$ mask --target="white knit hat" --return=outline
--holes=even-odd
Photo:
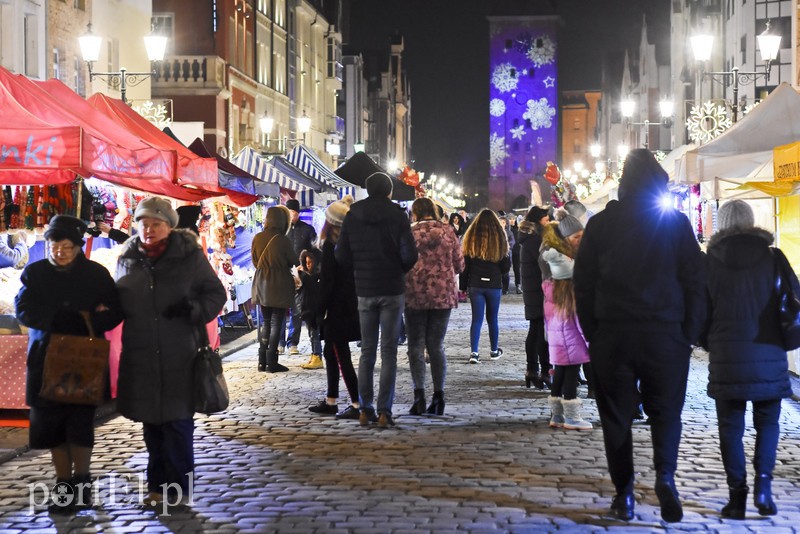
[[[351,195],[347,195],[339,200],[333,202],[325,209],[325,218],[328,223],[337,226],[341,226],[345,217],[349,211],[350,207],[354,200]]]
[[[573,274],[574,264],[574,260],[554,249],[547,249],[542,253],[542,257],[547,263],[551,271],[552,279],[559,280],[571,279]]]

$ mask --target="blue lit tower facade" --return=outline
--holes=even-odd
[[[489,16],[490,49],[489,66],[490,87],[489,98],[490,130],[489,149],[489,206],[494,209],[508,209],[528,206],[531,202],[532,182],[538,184],[544,201],[549,200],[550,186],[543,178],[547,161],[558,162],[558,61],[557,30],[559,19],[555,16]]]

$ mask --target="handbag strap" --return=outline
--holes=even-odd
[[[94,330],[92,325],[91,316],[89,311],[79,311],[80,314],[84,321],[89,333],[89,338],[95,338],[97,337]]]
[[[267,251],[271,243],[275,238],[279,234],[275,234],[268,242],[261,254],[257,263],[255,267],[258,269],[261,264],[261,260],[263,259],[264,255]]]

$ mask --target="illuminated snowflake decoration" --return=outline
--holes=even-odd
[[[526,135],[526,132],[524,131],[524,127],[525,126],[521,125],[510,130],[513,139],[521,140],[524,135]]]
[[[527,57],[537,66],[542,66],[553,62],[556,49],[555,43],[547,36],[543,35],[533,40],[530,47],[527,51]]]
[[[523,114],[523,118],[529,120],[533,130],[537,130],[543,128],[550,128],[552,125],[552,117],[556,115],[556,110],[548,104],[547,98],[541,98],[538,100],[528,100],[526,112]]]
[[[516,69],[509,63],[503,63],[496,67],[492,75],[492,84],[502,93],[512,91],[517,88],[518,80]]]
[[[506,148],[504,137],[499,137],[496,133],[492,133],[490,140],[490,167],[494,168],[498,166],[509,156]]]
[[[660,163],[665,159],[667,154],[661,150],[657,150],[654,154],[656,161]]]
[[[731,119],[727,116],[726,110],[724,106],[708,101],[699,106],[692,106],[690,115],[686,122],[690,137],[693,141],[703,143],[708,142],[718,136],[730,127],[732,123]]]
[[[761,101],[757,101],[747,105],[744,107],[742,113],[744,117],[746,115],[756,107],[757,107],[760,102]]]
[[[166,106],[163,104],[156,104],[149,100],[144,102],[139,106],[133,106],[133,110],[160,129],[171,126],[171,120],[168,115]]]
[[[503,115],[506,109],[504,101],[500,99],[492,99],[490,103],[490,114],[495,117],[499,117]]]
[[[537,137],[537,142],[538,144],[542,144],[544,140],[542,137]]]

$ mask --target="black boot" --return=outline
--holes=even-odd
[[[445,406],[445,401],[443,391],[434,391],[432,401],[427,410],[427,414],[443,415]]]
[[[742,520],[745,518],[746,504],[747,496],[749,488],[746,485],[742,487],[729,488],[729,502],[721,509],[721,516],[724,518]]]
[[[755,479],[754,488],[754,503],[758,510],[758,513],[763,516],[777,515],[777,508],[772,498],[771,491],[771,484],[772,476],[769,474],[758,474]]]
[[[48,507],[48,514],[68,515],[74,513],[77,496],[72,484],[72,480],[58,478],[51,494],[51,503]]]
[[[409,414],[417,416],[425,414],[425,393],[424,389],[414,389],[414,401],[410,409]]]
[[[258,372],[265,372],[267,364],[266,363],[266,359],[267,345],[260,342],[258,352]]]
[[[85,474],[83,475],[74,475],[72,481],[72,486],[74,490],[74,498],[76,507],[83,509],[90,509],[93,505],[93,493],[92,480],[90,474]]]
[[[658,473],[655,485],[655,492],[660,504],[661,510],[661,516],[664,521],[672,523],[681,521],[683,517],[683,511],[678,492],[674,483],[674,476],[670,473]]]
[[[613,498],[609,513],[610,516],[616,519],[624,521],[629,521],[633,518],[634,514],[635,500],[633,494],[629,493],[619,493]]]
[[[270,373],[283,372],[287,372],[288,368],[278,363],[278,358],[277,347],[275,348],[271,348],[267,351],[266,358],[266,371]]]

